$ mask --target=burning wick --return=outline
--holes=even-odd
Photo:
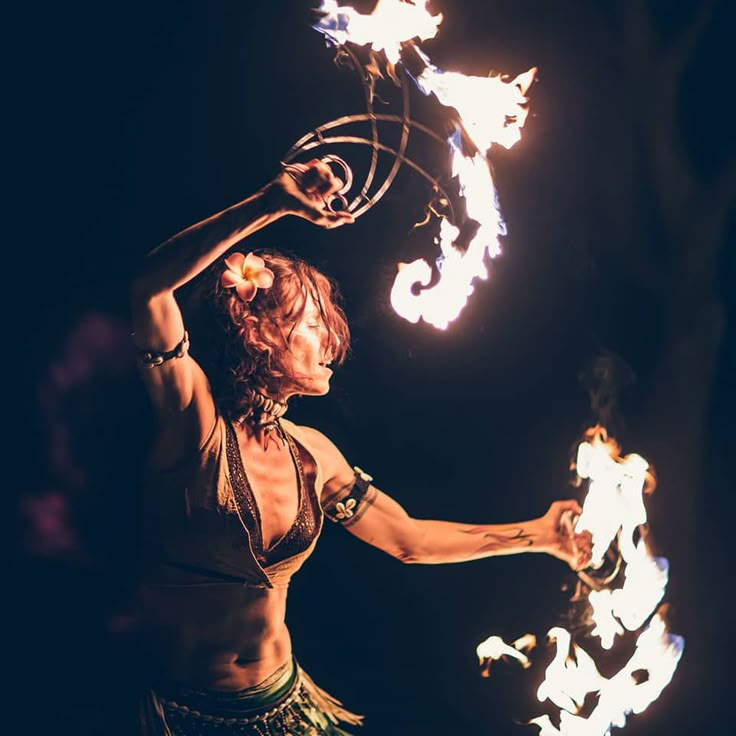
[[[593,657],[573,640],[569,631],[561,627],[551,627],[546,636],[557,649],[536,694],[540,702],[549,701],[558,708],[559,729],[546,714],[529,721],[539,727],[541,736],[607,736],[612,726],[623,727],[629,714],[642,712],[658,697],[673,677],[684,649],[684,638],[668,632],[661,604],[668,580],[667,559],[652,556],[646,544],[647,516],[643,496],[653,489],[654,480],[646,460],[637,454],[622,456],[618,445],[602,427],[595,427],[586,432],[586,440],[579,445],[574,467],[580,479],[588,481],[588,491],[579,517],[566,512],[560,520],[568,534],[588,530],[593,537],[593,556],[590,568],[578,575],[589,590],[587,597],[592,609],[589,635],[599,637],[602,649],[610,650],[618,637],[627,631],[638,632],[634,653],[616,674],[608,678],[601,675]],[[484,669],[481,674],[488,677],[490,661],[511,655],[527,668],[530,662],[526,656],[512,653],[520,640],[509,646],[493,635],[479,646],[477,652]],[[604,578],[598,575],[606,559],[617,548],[613,555],[619,558],[615,573]],[[597,705],[586,718],[580,715],[586,696],[593,693],[598,695]]]

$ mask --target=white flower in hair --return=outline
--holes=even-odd
[[[238,295],[243,301],[250,302],[256,295],[258,288],[267,289],[272,286],[274,279],[274,273],[265,264],[265,260],[251,252],[245,255],[239,252],[235,252],[225,259],[226,269],[223,273],[221,279],[222,286],[226,288],[235,288]]]

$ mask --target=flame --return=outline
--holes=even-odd
[[[395,64],[399,61],[401,44],[416,38],[424,40],[434,38],[442,21],[442,14],[431,15],[427,7],[429,0],[422,5],[398,0],[378,0],[371,14],[362,14],[348,6],[338,6],[337,0],[324,0],[319,10],[323,15],[314,27],[338,45],[343,45],[348,41],[361,45],[369,45],[377,52],[383,51],[390,63]]]
[[[563,627],[553,627],[548,633],[549,639],[557,644],[556,654],[546,671],[545,679],[538,688],[537,695],[540,702],[549,699],[560,708],[570,712],[575,712],[582,706],[586,693],[601,689],[604,681],[597,669],[593,660],[585,651],[576,646],[575,651],[576,655],[575,659],[570,658],[569,653],[571,642],[571,634]]]
[[[413,38],[426,39],[435,37],[442,19],[441,15],[431,15],[426,4],[414,4],[400,0],[379,0],[371,14],[362,14],[348,6],[338,6],[335,0],[324,0],[320,9],[324,16],[314,27],[338,45],[350,42],[370,46],[375,51],[383,51],[390,66],[400,62],[402,48],[410,47],[424,68],[413,76],[418,88],[426,95],[433,95],[441,105],[455,109],[459,117],[448,141],[451,158],[452,174],[458,181],[461,195],[465,200],[467,217],[478,226],[464,248],[458,246],[458,229],[442,218],[438,240],[441,253],[436,262],[438,277],[432,285],[432,266],[422,259],[406,264],[400,264],[391,292],[391,303],[395,311],[406,320],[415,323],[421,319],[443,330],[461,313],[474,289],[473,281],[488,278],[486,257],[493,259],[501,253],[500,237],[507,233],[498,205],[498,197],[486,153],[495,143],[510,149],[519,139],[528,113],[528,91],[538,71],[533,68],[513,79],[500,76],[480,77],[440,70],[413,43]]]
[[[493,635],[477,646],[476,651],[480,663],[485,666],[484,675],[488,676],[490,666],[491,662],[506,657],[511,657],[521,663],[522,667],[527,668],[531,665],[531,661],[522,651],[529,650],[536,646],[536,637],[531,634],[526,634],[515,641],[510,645],[503,641],[501,637]]]
[[[593,633],[601,637],[602,647],[610,648],[619,628],[616,619],[629,631],[637,630],[652,613],[664,595],[668,580],[668,564],[666,559],[650,556],[643,536],[635,544],[634,539],[647,522],[643,491],[648,481],[648,462],[635,453],[621,458],[619,447],[600,430],[579,446],[575,467],[580,478],[589,480],[588,492],[575,530],[591,532],[593,541],[592,568],[599,568],[610,545],[617,538],[622,559],[625,563],[623,587],[610,591],[592,591],[589,598],[594,610],[595,629]]]
[[[557,648],[537,692],[539,702],[549,701],[559,709],[559,727],[545,714],[529,721],[539,727],[541,736],[606,736],[612,727],[623,727],[629,714],[642,712],[658,697],[674,675],[684,648],[684,638],[668,632],[660,604],[665,594],[669,572],[667,559],[651,555],[646,542],[647,515],[643,497],[654,488],[654,478],[645,459],[637,454],[622,456],[620,448],[601,426],[590,428],[578,449],[574,466],[580,479],[588,481],[588,491],[574,527],[577,532],[588,530],[593,538],[593,558],[589,572],[580,576],[592,582],[613,549],[617,549],[621,564],[619,574],[614,575],[618,587],[612,588],[610,579],[588,593],[592,622],[589,634],[599,638],[603,649],[611,649],[618,638],[628,631],[637,633],[635,652],[614,676],[607,678],[601,675],[592,656],[572,639],[570,632],[560,626],[550,629],[547,636]],[[491,636],[481,646],[488,657],[509,652],[501,649]],[[597,694],[597,704],[586,718],[580,712],[588,694]]]
[[[579,645],[573,645],[574,659],[569,656],[570,634],[563,628],[550,629],[549,636],[557,639],[557,652],[537,693],[539,701],[549,699],[560,708],[560,728],[555,727],[547,714],[529,721],[540,727],[540,736],[606,736],[612,727],[623,727],[629,714],[642,712],[658,698],[673,676],[683,652],[684,642],[682,637],[668,633],[664,619],[657,613],[638,638],[635,652],[626,664],[610,679],[601,676],[592,658]],[[598,692],[598,703],[587,718],[576,715],[586,695]],[[636,675],[646,671],[646,679]]]
[[[470,76],[455,72],[443,71],[432,64],[428,56],[419,50],[414,49],[427,66],[417,77],[417,83],[425,94],[433,93],[440,103],[457,110],[465,130],[480,151],[487,151],[495,142],[509,149],[521,139],[521,129],[526,121],[529,100],[527,93],[535,79],[538,70],[534,67],[512,79],[501,75],[486,77]]]

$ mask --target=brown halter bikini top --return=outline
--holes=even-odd
[[[299,501],[297,515],[291,527],[277,542],[268,549],[264,548],[260,513],[244,468],[234,427],[230,421],[226,419],[226,453],[229,472],[240,517],[249,534],[254,555],[262,567],[267,567],[296,555],[308,549],[320,530],[320,508],[315,489],[315,482],[317,469],[314,459],[308,451],[299,444],[279,425],[280,431],[286,442],[297,470]]]

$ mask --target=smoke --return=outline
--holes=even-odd
[[[624,418],[620,408],[621,397],[625,390],[636,382],[636,375],[633,369],[618,355],[604,348],[579,372],[579,381],[588,393],[591,408],[594,418],[594,423],[599,424],[607,428],[611,436],[618,436],[623,429]]]

